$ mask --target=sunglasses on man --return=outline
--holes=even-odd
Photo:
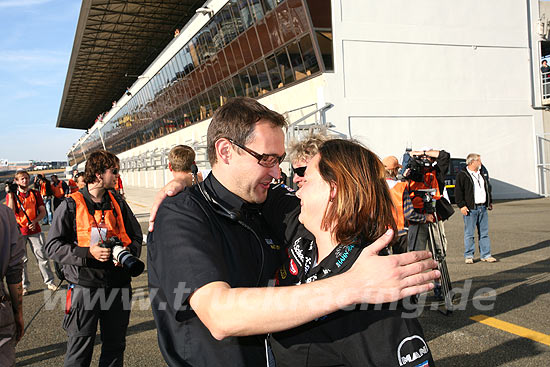
[[[304,177],[307,166],[302,166],[304,167],[300,167],[296,168],[292,167],[293,172],[300,177]]]
[[[225,138],[229,141],[234,145],[242,149],[251,155],[258,160],[258,164],[264,167],[268,168],[272,168],[277,164],[281,164],[285,157],[286,157],[286,153],[284,153],[280,156],[273,154],[261,154],[254,151],[236,142],[230,138]]]

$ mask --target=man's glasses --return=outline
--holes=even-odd
[[[111,171],[113,175],[117,175],[119,173],[119,169],[117,168],[112,168]]]
[[[273,154],[260,154],[236,142],[232,139],[226,138],[228,140],[234,145],[242,149],[251,155],[258,160],[258,164],[264,167],[269,168],[273,167],[278,164],[282,162],[286,156],[286,153],[284,153],[280,156]]]
[[[307,166],[302,166],[304,167],[300,167],[296,168],[292,167],[293,172],[300,177],[304,177]]]

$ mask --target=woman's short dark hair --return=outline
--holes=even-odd
[[[324,229],[332,228],[336,240],[341,244],[348,244],[360,242],[369,244],[379,238],[390,228],[396,233],[396,225],[393,215],[394,207],[385,178],[385,170],[381,161],[374,153],[357,142],[339,139],[332,139],[322,144],[319,150],[320,157],[319,170],[321,177],[330,184],[336,186],[336,195],[332,200],[332,204],[327,207],[322,223]]]
[[[256,122],[262,119],[269,121],[274,125],[280,127],[286,127],[286,119],[280,114],[271,110],[250,97],[235,97],[230,99],[223,105],[216,110],[208,128],[207,135],[207,150],[209,162],[213,166],[217,161],[215,146],[216,142],[221,138],[227,137],[232,139],[238,143],[245,145],[253,139],[252,134],[254,130]]]
[[[86,162],[85,169],[85,180],[86,184],[90,184],[97,181],[96,174],[103,174],[107,169],[114,168],[119,166],[119,159],[113,154],[107,151],[103,150],[98,150],[91,153]]]

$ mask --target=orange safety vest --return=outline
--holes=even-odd
[[[412,202],[415,209],[422,209],[424,205],[423,204],[422,197],[414,193],[414,191],[424,189],[436,189],[434,197],[438,201],[441,197],[435,172],[427,172],[424,174],[424,178],[423,182],[410,181],[409,187],[409,191]]]
[[[38,215],[37,206],[37,202],[36,197],[37,193],[33,190],[29,190],[27,197],[23,197],[19,194],[19,190],[16,194],[20,196],[18,197],[23,205],[24,210],[27,214],[31,221],[35,219]],[[21,208],[16,198],[15,204],[14,202],[16,210],[15,213],[17,223],[21,227],[28,227],[30,223],[29,222],[26,215]],[[11,201],[11,194],[9,198]]]
[[[52,181],[51,186],[54,196],[57,198],[61,198],[64,197],[64,193],[61,180],[59,181],[57,185],[57,187]]]
[[[403,196],[404,192],[407,188],[407,182],[397,182],[390,190],[391,197],[394,204],[395,208],[393,212],[393,216],[397,226],[398,231],[402,231],[405,227],[405,223],[403,201]]]
[[[78,246],[81,247],[90,247],[91,232],[92,228],[97,226],[102,220],[102,211],[96,210],[93,216],[90,214],[82,193],[78,192],[69,195],[76,202],[76,226]],[[117,236],[123,243],[126,248],[131,242],[131,241],[125,230],[123,218],[120,207],[113,195],[109,191],[105,191],[111,198],[111,210],[103,211],[104,220],[107,230],[107,238]]]
[[[46,193],[46,184],[45,182],[41,182],[40,185],[40,193],[42,197],[47,196]]]
[[[70,191],[71,194],[77,192],[79,190],[77,184],[73,179],[69,179],[68,183]]]

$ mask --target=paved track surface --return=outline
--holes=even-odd
[[[458,211],[445,225],[449,245],[447,261],[454,287],[464,289],[461,309],[447,316],[432,308],[432,295],[425,295],[426,304],[420,317],[429,344],[438,366],[458,367],[475,366],[549,366],[550,355],[550,318],[547,313],[550,302],[550,250],[550,198],[497,203],[490,215],[490,233],[493,255],[501,261],[491,264],[476,261],[473,265],[464,265],[463,252],[463,225],[461,216]],[[66,335],[61,326],[64,310],[65,290],[59,290],[47,310],[41,310],[17,348],[17,366],[62,366],[66,346]],[[126,366],[165,366],[158,348],[155,327],[147,296],[147,275],[145,273],[133,281],[135,303],[132,310],[125,357]],[[50,293],[44,290],[35,259],[30,255],[29,270],[32,284],[30,294],[24,298],[24,314],[27,322],[42,304]],[[127,188],[127,199],[145,231],[150,206],[156,190]],[[92,365],[97,365],[101,346],[98,332]],[[475,321],[471,317],[487,320],[501,329]],[[144,246],[142,260],[147,255]],[[492,301],[491,294],[497,294]]]

